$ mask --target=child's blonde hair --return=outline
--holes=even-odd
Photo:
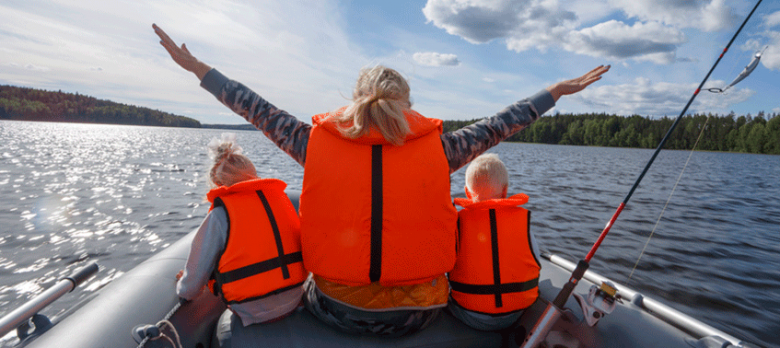
[[[242,154],[242,148],[236,144],[236,135],[233,133],[223,133],[220,139],[212,139],[208,146],[209,154],[213,162],[209,175],[209,181],[211,188],[222,186],[230,186],[239,182],[257,178],[256,170],[249,158]]]
[[[395,145],[403,145],[406,135],[411,131],[403,112],[411,107],[410,98],[410,89],[405,78],[395,70],[379,65],[372,68],[362,68],[353,93],[353,101],[335,121],[342,123],[352,123],[347,127],[342,129],[342,134],[349,138],[358,138],[364,135],[372,128],[376,128],[387,141]]]
[[[492,154],[484,154],[474,159],[469,165],[466,171],[466,187],[470,193],[472,201],[481,201],[499,198],[504,198],[505,193],[508,186],[508,171],[498,155]]]

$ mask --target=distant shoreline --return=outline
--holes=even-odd
[[[258,131],[258,129],[251,124],[230,125],[228,124],[205,124],[201,123],[201,128],[210,129],[214,129],[237,130]]]

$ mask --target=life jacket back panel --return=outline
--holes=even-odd
[[[431,280],[450,270],[454,266],[457,212],[451,202],[448,164],[441,142],[441,121],[425,118],[411,111],[407,115],[412,132],[402,147],[389,144],[375,131],[364,137],[353,139],[343,137],[334,123],[329,121],[332,114],[316,115],[308,144],[300,209],[302,225],[302,244],[305,266],[313,273],[334,282],[347,285],[364,285],[378,281],[384,286],[393,286],[415,284]]]
[[[214,276],[216,283],[216,290],[228,304],[245,302],[276,294],[301,285],[309,274],[303,267],[300,243],[300,222],[293,205],[283,190],[286,185],[281,181],[274,179],[258,179],[239,183],[229,187],[221,187],[211,191],[208,195],[214,206],[223,206],[228,213],[229,229],[225,248],[220,256]]]
[[[538,280],[541,267],[532,250],[529,233],[530,221],[530,211],[515,205],[525,203],[527,196],[517,195],[505,200],[493,200],[465,206],[459,213],[459,247],[456,265],[449,275],[453,299],[464,308],[474,311],[491,314],[509,313],[529,307],[538,298]],[[467,200],[457,199],[456,203],[463,205]]]

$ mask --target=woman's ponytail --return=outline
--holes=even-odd
[[[403,112],[411,107],[409,99],[409,87],[407,81],[395,70],[381,66],[370,68],[365,68],[361,70],[353,95],[353,103],[335,120],[341,123],[352,124],[342,129],[342,133],[349,138],[358,138],[364,135],[372,128],[376,128],[387,141],[395,145],[402,145],[406,136],[411,131]]]

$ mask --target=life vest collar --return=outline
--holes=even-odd
[[[529,198],[526,194],[520,193],[503,199],[493,199],[475,202],[468,198],[455,198],[454,203],[467,209],[486,209],[500,207],[514,207],[522,205],[528,202]]]
[[[410,109],[403,112],[409,125],[411,132],[406,136],[405,141],[409,141],[418,138],[435,131],[441,134],[443,130],[443,121],[438,119],[427,118]],[[322,127],[331,133],[339,137],[344,138],[340,129],[348,128],[352,125],[352,121],[341,123],[334,121],[334,117],[342,114],[347,107],[345,106],[335,111],[313,116],[312,121],[314,125]],[[371,128],[367,134],[355,139],[344,139],[367,145],[388,145],[390,144],[377,129]]]
[[[243,181],[230,186],[220,186],[209,191],[207,195],[207,198],[209,202],[213,203],[215,199],[229,194],[248,191],[256,191],[266,189],[274,189],[283,191],[287,185],[284,181],[278,179],[270,178],[266,179],[258,178],[255,179]]]

